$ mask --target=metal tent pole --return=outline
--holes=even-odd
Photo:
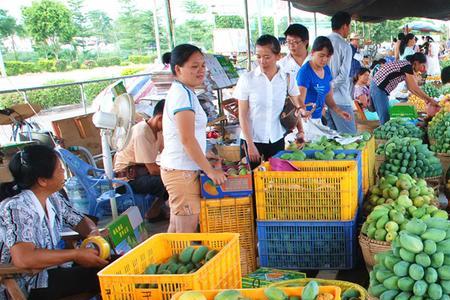
[[[248,5],[248,1],[246,0],[244,0],[245,16],[244,15],[245,23],[246,36],[247,48],[247,70],[249,70],[250,72],[251,66],[251,40],[249,22]]]
[[[165,4],[167,21],[167,26],[169,38],[169,48],[172,49],[175,47],[175,40],[173,26],[173,22],[171,13],[171,9],[170,0],[165,0]]]
[[[289,0],[288,3],[288,21],[289,25],[292,24],[292,18],[291,5],[291,1]]]
[[[317,32],[317,21],[316,12],[314,12],[314,23],[315,37],[319,36],[318,35]]]
[[[158,61],[161,61],[161,48],[160,43],[159,30],[157,12],[157,4],[156,0],[153,0],[154,9],[153,12],[153,16],[154,30],[156,45],[157,51],[157,55]]]

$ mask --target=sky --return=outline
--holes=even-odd
[[[84,0],[84,8],[86,12],[90,10],[102,10],[108,13],[109,16],[114,19],[120,14],[120,4],[118,0]],[[200,3],[208,5],[215,4],[215,10],[223,14],[244,14],[243,0],[229,0],[225,1],[221,0],[196,0]],[[4,9],[17,18],[20,18],[21,14],[21,7],[32,5],[32,0],[0,0],[0,9]],[[249,0],[249,8],[250,14],[255,13],[258,9],[258,7],[262,7],[261,12],[264,15],[270,15],[273,10],[273,0]],[[153,3],[156,2],[158,7],[162,8],[164,1],[162,0],[135,0],[136,9],[143,10],[153,9]],[[171,0],[173,17],[176,18],[182,18],[184,13],[182,8],[183,0]],[[277,10],[279,14],[287,15],[287,2],[283,1],[277,0]],[[293,15],[300,14],[308,17],[312,17],[312,13],[303,12],[293,9],[292,11]],[[62,0],[63,3],[67,3],[67,1]],[[108,6],[104,6],[106,2]]]

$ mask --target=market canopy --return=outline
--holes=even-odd
[[[399,29],[401,29],[405,27],[407,27],[412,30],[423,32],[442,32],[442,30],[437,26],[431,23],[422,21],[413,21],[411,22],[399,27]]]
[[[387,19],[400,19],[406,17],[421,17],[445,20],[450,19],[450,0],[432,0],[422,1],[400,0],[290,0],[294,7],[305,11],[321,13],[327,15],[332,15],[338,11],[345,11],[351,13],[357,19],[363,21],[381,21]]]

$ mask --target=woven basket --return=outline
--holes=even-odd
[[[427,183],[427,185],[433,188],[435,192],[436,195],[439,195],[441,180],[442,182],[442,176],[436,176],[432,177],[424,178]]]
[[[391,243],[389,242],[379,241],[371,239],[368,237],[362,234],[360,234],[358,238],[366,265],[370,267],[374,266],[376,263],[374,256],[378,253],[385,252],[391,250]]]
[[[378,145],[384,144],[389,140],[381,139],[375,139],[376,146],[378,147]]]
[[[368,295],[367,299],[370,300],[378,300],[378,298],[374,297],[369,294]]]
[[[378,175],[378,172],[382,163],[385,161],[385,155],[380,155],[376,154],[375,163],[375,170],[377,173]]]
[[[216,145],[216,148],[220,157],[228,161],[236,162],[241,160],[240,152],[240,146],[238,145]]]
[[[361,286],[357,284],[345,281],[336,280],[332,280],[316,278],[305,278],[303,279],[297,279],[278,282],[268,285],[271,287],[276,287],[299,286],[304,286],[311,281],[315,281],[319,284],[325,286],[336,286],[340,288],[342,293],[346,290],[352,288],[360,292],[360,299],[363,300],[368,299],[369,296],[367,290]]]
[[[436,155],[439,159],[441,163],[443,171],[442,179],[441,183],[444,183],[445,185],[447,170],[449,169],[450,165],[450,154],[442,153],[437,153]]]

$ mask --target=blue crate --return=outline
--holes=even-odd
[[[259,244],[258,249],[261,267],[301,270],[314,269],[336,269],[340,270],[353,268],[354,260],[357,254],[356,249],[357,214],[352,221],[257,221],[257,229]]]
[[[355,160],[357,161],[358,171],[358,205],[359,209],[361,209],[363,204],[364,195],[363,186],[363,180],[362,155],[362,150],[334,150],[333,152],[336,154],[343,153],[347,155],[348,154],[352,154],[356,155]],[[302,150],[306,155],[307,158],[313,159],[314,157],[315,152],[321,151],[323,150]],[[276,158],[280,158],[283,154],[287,153],[291,153],[294,151],[290,151],[286,150],[284,151],[280,151],[272,157]],[[345,160],[347,159],[343,159],[341,160]]]

